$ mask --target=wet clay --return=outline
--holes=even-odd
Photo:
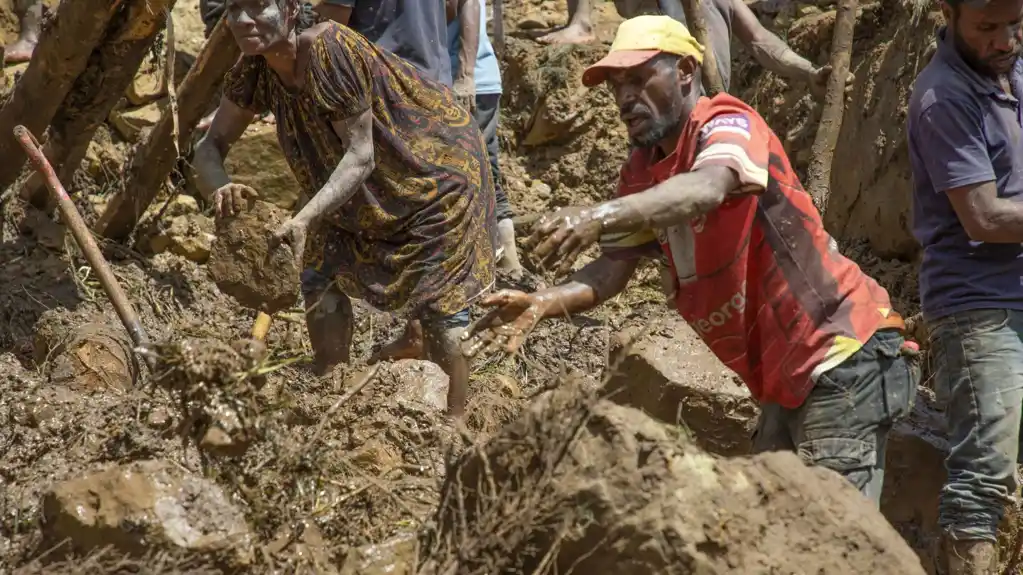
[[[272,246],[271,241],[272,233],[286,221],[286,215],[278,208],[268,203],[256,200],[249,209],[237,215],[219,219],[216,229],[217,238],[213,245],[208,265],[209,273],[220,290],[236,299],[242,306],[272,314],[290,307],[297,303],[299,274],[291,250],[286,246]]]

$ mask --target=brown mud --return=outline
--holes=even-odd
[[[211,276],[220,290],[236,299],[242,306],[271,314],[289,308],[297,302],[299,273],[296,268],[292,252],[285,246],[272,244],[271,234],[285,222],[288,217],[272,204],[258,200],[251,203],[248,209],[234,216],[218,219],[216,231],[217,239],[213,243],[208,267]]]
[[[655,270],[646,266],[625,292],[590,314],[541,324],[517,356],[484,358],[474,362],[466,425],[455,426],[443,416],[446,377],[434,364],[413,360],[366,366],[373,351],[402,332],[403,324],[356,301],[353,362],[324,377],[312,376],[303,313],[282,302],[262,350],[230,346],[249,332],[258,303],[296,297],[294,270],[287,270],[246,295],[233,294],[216,262],[234,256],[227,231],[214,229],[208,205],[178,211],[178,200],[193,191],[185,162],[156,202],[171,208],[152,212],[131,243],[101,245],[116,274],[130,295],[169,373],[134,365],[115,316],[90,269],[56,220],[12,198],[4,204],[0,240],[0,571],[29,573],[176,572],[274,572],[413,573],[419,535],[452,528],[444,513],[456,493],[444,477],[449,465],[473,459],[466,446],[522,432],[508,427],[547,389],[571,379],[588,391],[609,377],[608,399],[671,424],[687,425],[701,449],[734,456],[744,451],[755,409],[727,373],[664,305]],[[542,47],[531,38],[563,20],[564,1],[505,2],[508,37],[503,69],[502,166],[509,197],[520,215],[610,198],[627,148],[612,97],[605,89],[583,90],[577,79],[583,68],[603,55],[617,22],[612,3],[599,4],[598,45]],[[906,241],[907,175],[898,112],[930,35],[928,20],[914,20],[901,4],[863,3],[852,62],[857,81],[850,109],[864,112],[843,126],[836,156],[857,159],[835,166],[833,200],[850,219],[837,228],[844,251],[889,289],[898,310],[909,316],[917,309],[915,252]],[[836,527],[815,513],[806,532],[820,552],[783,534],[745,549],[732,531],[699,548],[703,558],[718,566],[733,561],[787,568],[841,568],[841,554],[851,552],[861,569],[882,557],[893,560],[875,572],[909,563],[894,531],[842,500],[844,486],[799,476],[797,480],[847,522]],[[920,556],[930,573],[942,449],[939,413],[918,401],[918,412],[898,436],[884,505],[886,516]],[[818,113],[802,86],[786,84],[759,69],[737,49],[732,85],[769,120],[802,170]],[[255,123],[228,159],[228,165],[274,204],[288,208],[299,197],[269,126]],[[102,125],[79,171],[68,185],[88,222],[94,222],[109,190],[118,188],[132,144]],[[211,507],[174,506],[188,529],[240,534],[239,524],[217,523],[217,517],[243,517],[246,544],[192,546],[153,510],[161,488],[131,479],[139,466],[205,496]],[[761,17],[815,62],[824,63],[830,38],[829,9],[799,2]],[[798,515],[808,503],[777,487],[790,463],[714,461],[725,469],[738,464],[785,517]],[[190,61],[203,41],[196,0],[174,5],[179,62]],[[535,568],[535,523],[527,523],[515,555],[494,538],[476,559],[503,557]],[[628,414],[629,425],[590,435],[575,449],[607,450],[599,438],[616,437],[632,446],[628,430],[650,430],[650,421]],[[662,441],[663,431],[635,431],[667,459],[687,460],[691,445]],[[110,532],[117,518],[137,518],[154,543],[140,548],[130,534]],[[627,518],[613,518],[606,534],[584,529],[571,535],[580,543],[603,537],[629,537]],[[115,501],[122,515],[77,517],[66,509],[95,509],[94,486],[102,501]],[[671,479],[638,465],[610,478],[622,483]],[[651,330],[659,342],[619,354],[637,328]],[[0,0],[0,40],[14,31],[9,0]],[[448,559],[453,538],[419,559]],[[759,501],[723,498],[728,511],[759,506]],[[529,274],[518,286],[529,290],[553,279]],[[88,543],[102,532],[118,548],[104,551]],[[547,484],[547,493],[571,500],[567,485]],[[549,564],[564,568],[573,555],[562,548]],[[129,100],[117,104],[113,116],[142,109]],[[641,506],[642,498],[622,485],[626,505]],[[623,376],[605,369],[612,351]],[[503,461],[531,456],[519,445]],[[600,474],[603,465],[595,459],[585,473]],[[250,262],[263,262],[268,251],[256,250]],[[606,421],[620,408],[603,404]],[[219,236],[211,246],[203,235],[211,229]],[[709,514],[708,499],[693,505]],[[395,570],[377,571],[381,559]],[[658,550],[679,551],[671,541]]]

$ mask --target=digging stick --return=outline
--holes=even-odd
[[[701,68],[704,88],[707,96],[711,97],[725,91],[724,86],[713,50],[709,43],[709,36],[701,5],[703,0],[682,0],[682,4],[688,26],[694,37],[704,48],[703,60]]]
[[[58,179],[55,171],[43,153],[34,135],[25,126],[19,125],[13,129],[15,137],[22,147],[37,172],[41,173],[47,187],[54,196],[63,219],[94,272],[136,347],[147,347],[149,340],[136,312],[110,268],[94,239],[88,227],[82,219],[75,205]]]
[[[819,126],[811,150],[811,158],[808,170],[808,190],[816,207],[823,216],[826,210],[830,193],[831,174],[833,158],[843,119],[845,100],[845,87],[851,61],[851,55],[858,0],[839,0],[837,8],[830,59],[831,72],[829,77]]]

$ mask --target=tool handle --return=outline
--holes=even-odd
[[[269,314],[260,311],[252,327],[251,334],[252,339],[259,341],[263,341],[272,323],[272,318]]]
[[[53,168],[43,153],[34,135],[24,125],[18,125],[13,129],[14,135],[24,149],[36,171],[42,175],[47,187],[57,200],[59,210],[66,224],[106,293],[133,342],[136,347],[146,347],[149,343],[149,339],[141,324],[138,316],[102,254],[89,229],[81,217],[75,205],[60,182]]]

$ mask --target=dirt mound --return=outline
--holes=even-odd
[[[924,573],[917,558],[881,515],[836,473],[803,465],[794,453],[775,453],[749,458],[724,459],[706,454],[676,428],[664,426],[638,411],[583,394],[569,385],[534,402],[519,419],[477,448],[466,453],[446,482],[435,528],[420,547],[428,551],[422,573],[561,573],[565,572],[670,573],[771,573],[778,572],[892,574]]]
[[[291,251],[285,246],[271,246],[271,235],[287,218],[280,210],[271,204],[256,200],[250,209],[232,217],[222,218],[217,221],[217,239],[213,244],[209,264],[210,273],[220,290],[233,297],[243,306],[272,314],[292,306],[297,302],[298,274]]]
[[[856,27],[852,66],[856,79],[846,111],[834,157],[846,159],[835,164],[832,172],[831,195],[824,222],[834,237],[844,240],[865,240],[881,256],[911,258],[919,250],[909,231],[910,169],[905,133],[906,108],[913,81],[928,60],[936,26],[942,19],[937,11],[919,15],[913,1],[902,1],[861,3]],[[808,164],[811,145],[817,129],[820,108],[807,93],[804,85],[788,84],[761,69],[748,58],[736,58],[732,81],[745,101],[753,104],[782,138],[797,170],[804,171]],[[775,29],[793,49],[820,65],[826,63],[836,12],[812,6],[797,11],[798,19],[786,13],[775,19]]]
[[[572,45],[543,47],[530,40],[508,38],[502,73],[505,92],[501,122],[501,138],[513,153],[504,157],[505,178],[510,200],[521,213],[535,212],[568,205],[588,204],[610,198],[615,190],[619,170],[626,156],[627,144],[612,95],[605,88],[587,89],[580,84],[581,71],[607,53],[605,47]]]

